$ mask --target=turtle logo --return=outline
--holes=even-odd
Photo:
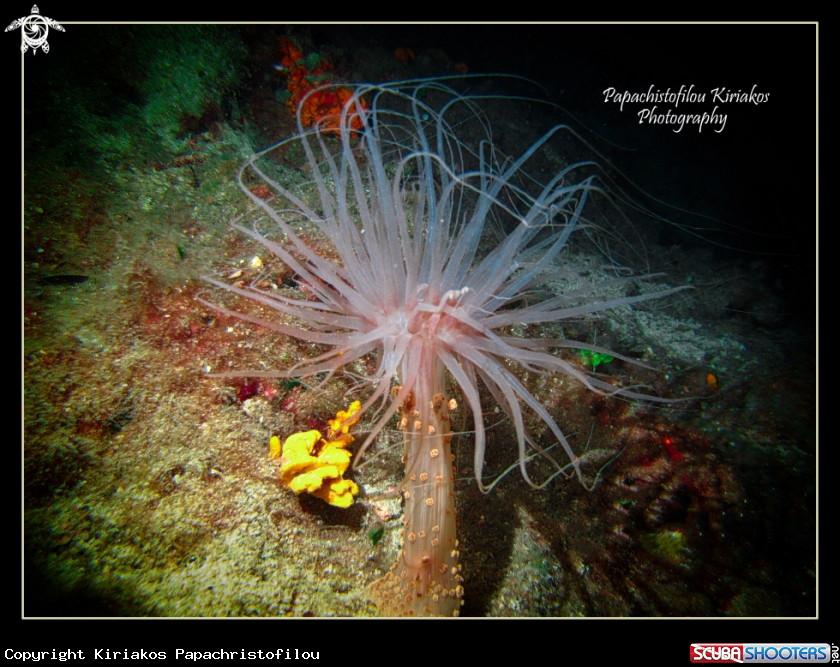
[[[12,22],[4,31],[7,32],[14,30],[20,27],[22,31],[23,42],[21,45],[21,52],[25,54],[29,47],[32,47],[34,56],[40,46],[45,54],[49,52],[49,45],[47,41],[47,37],[50,27],[65,33],[64,27],[50,18],[40,15],[37,5],[33,5],[30,16],[20,18]]]

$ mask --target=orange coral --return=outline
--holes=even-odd
[[[315,53],[306,58],[303,53],[290,38],[284,36],[277,39],[279,43],[280,64],[287,77],[286,85],[291,94],[286,104],[294,115],[299,109],[301,122],[305,128],[318,123],[322,131],[336,131],[340,129],[342,108],[353,97],[353,91],[348,87],[332,84],[329,76],[332,72],[332,65],[328,60]],[[352,117],[348,124],[353,129],[362,129],[362,123],[358,117]],[[360,101],[362,108],[366,108],[364,102]]]

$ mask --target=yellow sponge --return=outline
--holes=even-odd
[[[329,420],[330,428],[327,438],[323,438],[320,432],[315,430],[293,434],[287,438],[281,451],[279,437],[271,437],[270,450],[272,458],[281,457],[281,481],[298,495],[305,491],[333,505],[346,508],[352,505],[359,489],[355,482],[342,478],[351,461],[351,454],[346,448],[355,440],[349,433],[349,427],[358,422],[361,405],[359,401],[354,401],[346,411],[339,411],[334,420]]]

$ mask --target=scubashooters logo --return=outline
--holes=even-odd
[[[828,644],[748,644],[692,643],[690,649],[690,662],[696,663],[825,663],[830,661],[830,648]]]

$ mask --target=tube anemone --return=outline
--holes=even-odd
[[[450,412],[458,403],[451,391],[455,386],[474,417],[474,479],[484,493],[495,485],[483,476],[486,440],[483,401],[490,396],[514,423],[520,472],[529,485],[540,488],[559,473],[573,473],[590,489],[598,478],[588,477],[558,423],[522,382],[520,370],[570,376],[596,393],[655,400],[661,399],[612,386],[553,354],[554,348],[585,348],[639,363],[614,352],[564,339],[520,338],[512,330],[523,325],[554,323],[673,294],[682,287],[606,298],[606,291],[653,276],[622,276],[547,297],[543,286],[576,274],[562,266],[561,252],[575,236],[594,232],[585,212],[590,197],[610,195],[591,162],[562,164],[551,146],[571,130],[563,125],[550,129],[519,156],[505,156],[497,145],[481,105],[508,97],[458,94],[446,80],[417,80],[355,87],[339,118],[321,119],[314,128],[304,128],[298,115],[298,135],[253,156],[239,171],[239,186],[254,203],[257,214],[249,226],[236,221],[232,226],[267,248],[293,271],[304,297],[207,276],[208,283],[264,305],[280,315],[275,321],[245,314],[205,301],[206,305],[281,333],[325,346],[325,352],[278,371],[238,371],[219,375],[330,377],[355,360],[375,353],[377,362],[361,412],[370,412],[373,425],[355,457],[356,464],[382,431],[395,420],[403,433],[406,474],[402,485],[405,507],[402,555],[389,573],[369,589],[383,615],[457,615],[463,599],[455,521]],[[300,146],[307,164],[306,183],[277,165],[277,151]],[[524,414],[533,414],[548,426],[562,459],[529,435]],[[536,480],[528,467],[536,454],[551,463],[553,474]],[[557,167],[549,178],[537,179],[547,164]],[[271,190],[271,198],[255,194],[257,184]]]

